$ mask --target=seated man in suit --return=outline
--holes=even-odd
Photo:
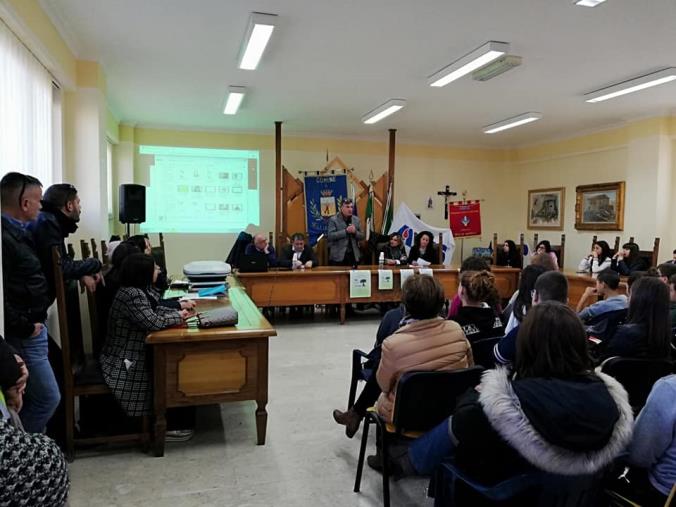
[[[605,313],[618,310],[623,310],[627,308],[628,304],[627,296],[618,290],[620,281],[620,277],[618,273],[610,269],[605,269],[598,274],[595,287],[587,287],[578,303],[577,308],[578,315],[583,322],[587,323]],[[588,299],[594,296],[603,296],[604,299],[584,308]]]
[[[268,240],[263,234],[256,234],[253,239],[253,242],[246,247],[244,252],[246,256],[258,254],[262,254],[265,255],[267,261],[268,267],[277,267],[278,263],[275,251],[273,246],[269,244]]]
[[[283,248],[278,261],[279,266],[295,269],[311,268],[319,264],[313,250],[305,241],[305,236],[301,233],[294,233],[291,237],[291,243]]]

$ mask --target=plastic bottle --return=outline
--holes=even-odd
[[[379,269],[383,269],[384,265],[384,252],[380,252],[379,257],[379,259],[378,263]]]

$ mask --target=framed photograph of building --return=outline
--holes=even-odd
[[[528,206],[527,227],[530,229],[555,230],[562,230],[564,225],[565,186],[557,188],[528,190]]]
[[[618,182],[576,186],[576,204],[575,209],[576,215],[575,228],[579,230],[623,230],[625,187],[625,181]]]

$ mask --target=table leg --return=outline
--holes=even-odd
[[[155,418],[154,431],[154,455],[161,458],[164,454],[166,431],[166,392],[165,388],[166,384],[166,356],[162,345],[154,345],[154,414]]]
[[[262,401],[257,401],[257,409],[255,413],[256,418],[257,440],[257,445],[265,445],[267,424],[267,419],[268,415],[266,409],[266,402]]]
[[[345,323],[346,319],[346,306],[344,303],[340,305],[340,323],[341,325]]]
[[[256,399],[257,407],[255,414],[256,418],[257,438],[257,445],[265,445],[267,424],[267,415],[266,407],[268,400],[268,338],[266,337],[258,341],[257,347],[258,351],[257,391]]]

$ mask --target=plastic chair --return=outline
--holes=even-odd
[[[365,418],[354,488],[354,492],[359,492],[364,463],[370,424],[375,424],[381,437],[378,443],[383,462],[382,478],[383,482],[383,507],[390,506],[388,447],[398,440],[408,440],[416,438],[436,426],[451,415],[455,409],[458,397],[479,383],[484,369],[478,366],[470,368],[450,371],[421,371],[404,373],[399,380],[394,408],[393,420],[391,424],[384,420],[374,411],[369,411]]]
[[[430,483],[430,493],[435,499],[435,507],[451,505],[457,506],[468,505],[527,505],[535,507],[593,507],[598,505],[597,501],[602,491],[603,470],[591,475],[578,475],[566,476],[552,474],[537,470],[512,477],[493,485],[486,485],[475,480],[462,471],[453,461],[449,460],[439,466]]]
[[[674,372],[674,363],[666,359],[644,359],[634,358],[612,357],[603,362],[601,366],[601,371],[613,377],[621,383],[629,395],[629,401],[635,415],[642,409],[655,382],[661,378]]]

